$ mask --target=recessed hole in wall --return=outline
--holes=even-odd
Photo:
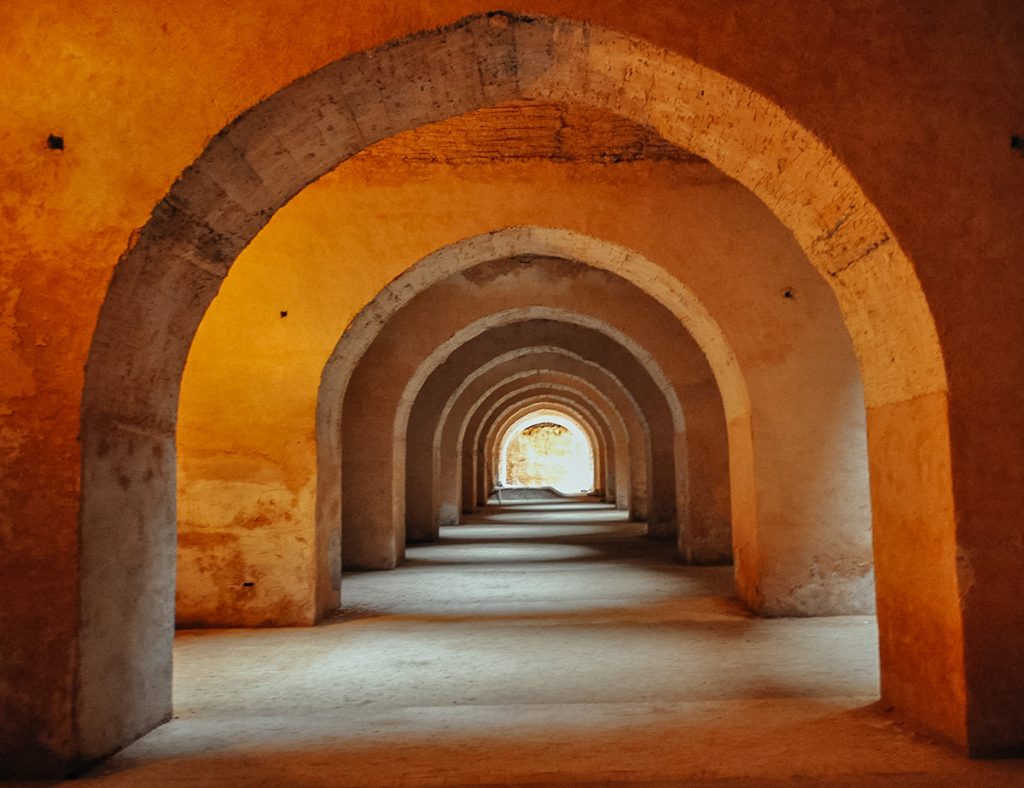
[[[1024,156],[1024,136],[1016,134],[1012,134],[1011,137],[1011,149],[1020,155]]]
[[[47,147],[52,150],[63,150],[65,146],[64,139],[62,136],[50,134],[47,139]]]
[[[280,313],[280,318],[284,318],[288,316],[288,311],[286,310],[281,310]]]
[[[783,295],[785,298],[792,299],[795,297],[792,288],[788,288],[784,290]]]
[[[242,586],[247,588],[252,587],[256,584],[255,583],[250,581],[242,582]]]

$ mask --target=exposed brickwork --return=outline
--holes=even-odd
[[[703,159],[665,140],[654,131],[608,111],[584,105],[560,104],[544,101],[517,101],[494,107],[484,108],[439,124],[427,125],[385,140],[357,154],[356,159],[378,159],[425,163],[468,164],[509,160],[534,160],[612,164],[647,159],[707,164]]]

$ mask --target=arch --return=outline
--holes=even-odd
[[[564,365],[552,364],[550,372],[513,375],[504,383],[494,386],[468,407],[455,436],[459,443],[464,465],[464,504],[467,511],[474,512],[485,502],[489,483],[486,471],[485,438],[489,421],[495,411],[526,388],[541,385],[560,385],[564,375],[580,382],[574,384],[578,391],[589,392],[592,385],[597,394],[615,398],[613,406],[622,420],[626,452],[622,452],[623,466],[617,477],[628,484],[629,511],[633,519],[646,519],[648,500],[654,487],[649,464],[652,456],[650,427],[646,414],[626,386],[617,390],[615,377],[602,368],[596,384],[587,373],[593,371],[575,369],[571,359],[564,372],[560,372]]]
[[[502,379],[488,390],[493,391],[504,386],[515,390],[510,396],[520,396],[525,392],[543,388],[547,391],[557,390],[581,412],[580,418],[598,431],[595,437],[597,470],[604,481],[603,487],[611,492],[610,499],[614,498],[622,465],[628,482],[629,468],[619,462],[619,453],[625,450],[625,438],[620,415],[611,403],[592,383],[564,374],[556,376],[539,370],[507,374],[500,366],[495,370]],[[420,491],[429,488],[433,502],[430,508],[420,507],[420,517],[427,516],[426,520],[408,520],[408,530],[418,534],[419,539],[431,540],[437,537],[439,525],[457,525],[461,495],[458,484],[464,477],[464,466],[472,464],[474,458],[463,454],[458,445],[461,423],[449,423],[450,419],[438,420],[435,432],[436,439],[429,451],[420,451],[418,456],[407,454],[407,465],[418,465],[433,457],[433,473],[418,474]],[[407,496],[411,501],[417,493],[410,494],[413,488],[407,487]],[[464,410],[473,407],[472,403],[464,403]]]
[[[617,500],[625,507],[629,501],[630,459],[626,448],[629,441],[626,424],[618,407],[597,384],[613,385],[611,378],[595,364],[548,346],[504,353],[474,372],[450,396],[438,414],[429,456],[418,460],[431,465],[431,474],[421,474],[418,485],[411,474],[407,480],[407,496],[420,487],[420,495],[428,482],[432,491],[432,505],[430,511],[420,515],[426,518],[423,525],[431,530],[440,525],[457,523],[464,499],[463,486],[473,489],[473,457],[464,452],[462,442],[465,423],[472,411],[491,394],[503,386],[521,386],[540,381],[553,382],[556,373],[560,382],[574,382],[580,395],[602,410],[615,446],[620,447],[608,472],[611,477],[607,485],[608,501]],[[569,373],[564,366],[574,364],[580,365],[576,375]],[[407,463],[416,462],[414,447],[410,446]],[[622,403],[624,389],[620,388],[612,394]],[[585,377],[579,373],[584,369],[590,374]]]
[[[594,436],[589,439],[595,457],[612,450],[601,431],[595,428],[587,419],[588,409],[578,401],[572,388],[568,386],[551,385],[546,387],[539,386],[509,398],[504,407],[493,414],[495,421],[491,422],[488,432],[488,449],[482,463],[486,470],[487,485],[485,497],[489,500],[492,491],[501,486],[501,447],[502,437],[512,423],[528,416],[539,409],[547,414],[566,413],[575,418],[584,434]]]
[[[670,468],[670,462],[663,462],[656,475],[649,470],[655,447],[661,459],[671,459],[678,450],[671,437],[675,430],[670,409],[664,403],[663,394],[634,355],[601,329],[600,323],[591,320],[579,321],[573,316],[570,321],[536,320],[516,323],[490,330],[474,342],[479,344],[479,349],[467,346],[459,351],[459,356],[472,351],[472,359],[489,359],[505,352],[527,351],[537,346],[555,346],[599,365],[604,374],[623,386],[630,406],[642,412],[645,425],[653,420],[659,431],[652,444],[650,431],[645,431],[645,440],[637,445],[636,465],[644,468],[643,480],[647,485],[637,494],[642,502],[645,517],[651,509],[664,512],[678,506],[680,496],[685,490],[685,481],[666,471]],[[449,364],[458,360],[454,355],[433,373],[439,380],[447,383],[447,391],[452,388],[451,381],[463,380],[474,369],[479,368],[479,360],[469,360],[465,368],[448,369]],[[483,458],[482,447],[463,445],[463,457]],[[482,463],[476,470],[476,485],[487,485],[484,467]],[[481,502],[485,501],[487,490],[475,486],[475,494]],[[553,317],[570,314],[557,310],[548,314]],[[445,401],[442,395],[437,402]]]
[[[629,441],[629,475],[635,482],[630,492],[631,516],[637,520],[647,520],[651,506],[657,507],[659,498],[677,491],[666,489],[664,477],[656,476],[652,467],[657,429],[664,429],[664,421],[658,419],[658,413],[650,411],[649,402],[640,402],[627,385],[623,387],[630,407],[621,411],[630,425],[629,435],[639,439]],[[508,385],[496,388],[478,401],[467,415],[462,431],[463,455],[472,467],[471,505],[473,512],[486,502],[488,492],[494,481],[488,473],[487,452],[488,434],[496,413],[516,398],[520,387],[515,380]],[[602,373],[608,375],[608,369],[601,369]]]
[[[85,760],[109,753],[162,721],[169,714],[174,544],[174,424],[181,370],[194,331],[235,257],[281,205],[312,181],[360,149],[400,130],[515,98],[543,98],[592,104],[651,126],[667,139],[704,157],[757,194],[793,232],[805,252],[835,291],[860,359],[870,416],[878,554],[884,693],[888,700],[960,742],[967,741],[966,684],[962,654],[963,631],[957,575],[946,378],[935,326],[914,270],[885,222],[836,155],[769,99],[690,60],[629,37],[572,21],[501,14],[471,17],[457,25],[339,60],[284,88],[229,124],[177,181],[117,265],[90,347],[82,403],[82,497],[80,513],[80,584],[75,707],[78,757]],[[326,566],[319,592],[326,605],[337,599],[337,566]],[[904,543],[920,545],[913,562],[888,563]],[[918,635],[912,642],[895,635],[908,626]],[[708,358],[721,358],[725,350],[708,345]],[[926,457],[913,455],[923,441],[930,447]],[[317,540],[330,542],[331,532],[319,529]]]
[[[537,387],[524,398],[525,391],[504,398],[504,403],[493,410],[485,431],[486,448],[482,455],[482,463],[486,471],[485,475],[488,480],[487,493],[500,485],[502,474],[501,466],[505,439],[509,437],[509,431],[515,428],[517,422],[526,419],[539,410],[550,415],[552,420],[557,418],[554,414],[564,412],[575,417],[580,429],[587,434],[593,434],[592,445],[602,452],[609,450],[609,444],[599,438],[599,434],[586,418],[586,410],[574,397],[575,391],[569,386],[554,384],[547,387]]]
[[[613,495],[619,507],[629,509],[635,504],[632,487],[647,470],[641,467],[632,467],[632,446],[643,446],[648,438],[640,430],[639,407],[620,381],[596,364],[568,351],[552,346],[541,346],[501,354],[480,368],[454,391],[439,415],[433,446],[435,454],[442,457],[457,457],[458,475],[446,473],[452,466],[441,467],[438,481],[439,499],[431,516],[438,523],[450,523],[457,519],[459,512],[470,510],[475,507],[473,458],[463,445],[468,423],[477,407],[503,383],[491,384],[491,378],[506,374],[505,381],[512,382],[541,374],[538,369],[557,370],[567,374],[576,371],[581,385],[592,386],[594,392],[604,398],[607,412],[613,415],[619,442],[629,450],[617,453],[615,470],[617,483]],[[598,391],[598,382],[604,383],[603,390]]]
[[[542,393],[555,401],[564,403],[570,414],[576,413],[580,426],[575,429],[586,432],[590,445],[591,461],[594,468],[592,485],[588,489],[601,496],[609,503],[615,503],[619,469],[622,465],[621,458],[626,449],[622,434],[615,429],[616,425],[613,416],[606,409],[607,403],[602,394],[595,398],[593,389],[588,390],[581,379],[567,376],[545,376],[547,380],[533,379],[509,395],[521,398],[533,393]],[[499,457],[499,468],[498,479],[505,479],[500,470],[501,461],[508,458],[503,452]],[[592,431],[595,437],[588,437]]]
[[[566,493],[592,491],[600,488],[597,458],[600,451],[606,447],[600,445],[595,429],[579,416],[574,417],[571,406],[559,407],[561,403],[553,399],[542,408],[538,408],[530,415],[521,417],[514,425],[509,426],[500,440],[497,471],[499,482],[507,486],[509,482],[508,453],[511,447],[511,441],[518,437],[513,433],[521,434],[532,427],[550,424],[561,427],[576,436],[586,448],[588,461],[587,486],[576,489],[566,489],[561,491]]]
[[[742,598],[757,611],[775,615],[812,615],[871,612],[874,602],[863,399],[852,347],[835,349],[831,368],[820,360],[827,357],[805,329],[798,339],[806,346],[802,364],[788,380],[788,390],[776,384],[777,364],[766,364],[761,341],[745,348],[748,376],[758,388],[758,409],[754,409],[733,349],[728,350],[743,392],[729,409],[729,389],[721,394],[728,421],[729,468],[722,459],[720,470],[734,476],[732,485],[721,485],[730,500],[735,545],[721,556],[736,550],[738,584]],[[420,293],[415,284],[435,286],[442,275],[487,262],[494,242],[517,243],[525,230],[530,243],[555,244],[555,251],[573,252],[559,243],[577,242],[584,251],[583,259],[628,281],[639,279],[648,288],[649,281],[675,280],[648,259],[590,236],[528,227],[514,227],[457,242],[431,254],[402,275],[353,322],[353,332],[336,347],[337,370],[329,361],[321,385],[320,427],[331,423],[323,414],[340,406],[328,377],[346,377],[347,359],[360,357],[359,347],[373,341],[377,326]],[[695,298],[688,290],[677,297],[661,293],[654,301],[669,303],[666,313],[684,317]],[[691,467],[714,468],[719,458],[702,449],[702,441],[687,443]],[[716,408],[719,397],[697,396],[691,386],[676,386],[690,395],[686,410]],[[325,452],[327,466],[321,465],[320,481],[334,479],[337,451]],[[824,522],[837,530],[833,535],[818,534]],[[849,343],[835,308],[835,327]],[[702,545],[686,545],[683,553],[699,553]],[[818,309],[827,311],[830,304],[817,304]],[[338,485],[327,483],[328,495]],[[331,428],[320,436],[329,441]]]
[[[394,365],[414,352],[426,353],[430,332],[441,331],[436,311],[417,303],[417,297],[435,297],[435,288],[457,289],[452,283],[454,275],[470,268],[475,272],[486,266],[494,269],[485,277],[474,272],[472,281],[493,276],[499,271],[505,276],[522,273],[516,269],[533,262],[539,265],[571,268],[575,276],[582,277],[577,262],[563,258],[536,258],[521,253],[511,258],[490,258],[497,242],[501,251],[522,251],[540,240],[550,252],[556,242],[569,243],[577,236],[549,236],[549,232],[528,228],[514,228],[449,246],[421,260],[395,280],[356,317],[337,346],[324,372],[319,394],[320,410],[318,418],[320,445],[333,445],[333,450],[322,450],[319,477],[320,486],[333,501],[320,507],[321,512],[335,512],[341,508],[337,478],[341,473],[338,457],[345,449],[331,442],[331,435],[337,435],[336,419],[348,419],[355,435],[355,425],[360,425],[358,446],[364,446],[362,426],[372,416],[367,412],[345,415],[342,405],[356,398],[346,386],[344,398],[336,387],[343,383],[350,387],[355,370],[368,366],[380,380],[395,380],[398,373],[378,370],[374,351],[382,363]],[[657,324],[656,330],[664,335],[658,349],[661,359],[675,362],[673,379],[676,389],[683,390],[688,400],[686,406],[694,416],[687,431],[683,430],[683,406],[670,397],[680,439],[699,448],[703,457],[717,460],[697,466],[697,474],[720,475],[723,481],[696,487],[712,496],[728,494],[725,440],[715,426],[713,439],[705,426],[723,418],[718,394],[706,362],[691,337],[681,329],[673,334],[673,320]],[[638,311],[645,308],[646,292],[618,275],[599,281],[589,272],[586,280],[594,286],[588,290],[594,298],[606,299],[612,287],[622,287],[623,299],[628,290]],[[346,566],[365,568],[387,568],[398,558],[399,542],[387,548],[397,552],[382,559],[364,559],[361,554],[364,548],[349,529],[347,554],[358,557],[346,560]],[[424,449],[432,439],[431,420],[419,409],[409,421],[406,445]],[[409,522],[423,524],[421,530],[429,528],[428,500],[420,488],[404,496],[412,509],[405,514]],[[372,469],[361,462],[358,481],[342,479],[342,487],[349,486],[348,499],[353,500],[353,488],[367,486],[371,474],[375,480],[387,472],[382,462]],[[363,377],[358,380],[358,398],[379,411],[381,386]],[[544,284],[524,282],[523,287],[532,286],[537,292],[532,298],[522,289],[516,289],[505,298],[533,303],[552,299]],[[652,519],[652,528],[670,537],[676,529],[669,511]],[[631,324],[622,310],[602,304],[601,308],[621,324],[620,332]],[[658,267],[632,254],[639,262],[634,277],[644,281],[643,275],[651,275]],[[415,342],[399,342],[394,337],[394,320],[405,320],[404,335],[415,337]],[[603,248],[605,270],[614,270],[614,254],[624,251],[611,245]],[[485,307],[480,296],[471,299],[473,314],[500,307],[500,301]],[[415,315],[410,318],[406,311],[417,307],[425,328],[413,330]],[[711,516],[721,506],[717,501],[701,502],[703,513]],[[359,524],[367,523],[368,502],[357,505]],[[408,464],[407,485],[417,485],[413,470],[422,466]],[[658,381],[666,391],[671,385],[664,374]],[[569,247],[557,247],[558,251],[570,252]],[[652,351],[642,351],[644,356],[652,356]],[[684,448],[677,449],[681,461]],[[391,516],[399,518],[401,513],[394,511]],[[413,408],[421,408],[418,399]]]
[[[607,468],[614,462],[608,458],[621,448],[616,442],[610,428],[606,415],[601,413],[599,407],[573,386],[562,383],[531,381],[525,385],[514,390],[497,399],[488,413],[489,417],[497,418],[499,413],[522,412],[524,408],[554,403],[576,415],[577,419],[588,433],[593,432],[592,443],[595,448],[595,459],[600,459]],[[481,501],[486,501],[491,489],[496,485],[499,477],[495,473],[500,458],[496,448],[493,452],[482,451],[475,459],[479,466],[479,474],[482,481]],[[608,483],[614,483],[614,478],[610,478]],[[491,420],[490,427],[495,426]]]

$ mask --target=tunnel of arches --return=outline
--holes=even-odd
[[[810,615],[873,607],[872,513],[884,697],[909,717],[969,744],[962,610],[957,594],[946,380],[930,311],[909,261],[886,224],[837,157],[772,102],[726,77],[643,42],[566,20],[489,15],[330,64],[260,103],[215,138],[175,185],[117,266],[89,352],[83,418],[81,629],[78,634],[75,760],[87,760],[113,751],[163,720],[169,709],[176,499],[180,501],[178,617],[186,622],[256,624],[313,623],[340,603],[342,562],[359,569],[391,569],[401,562],[408,530],[436,528],[481,502],[480,492],[499,470],[509,418],[524,399],[501,381],[525,370],[508,368],[486,378],[486,365],[503,354],[552,352],[601,370],[571,400],[590,410],[592,481],[615,499],[640,508],[653,534],[675,539],[685,560],[733,558],[743,601],[759,613]],[[303,257],[303,273],[276,265],[311,227],[309,208],[317,201],[341,216],[375,187],[371,145],[513,101],[583,104],[655,130],[668,145],[689,153],[671,162],[686,176],[647,169],[630,176],[676,196],[690,190],[708,199],[671,202],[632,223],[606,211],[600,184],[576,184],[575,206],[554,196],[547,180],[505,182],[489,215],[416,222],[419,227],[384,248],[346,228],[340,243],[316,236],[324,252]],[[389,198],[394,215],[428,217],[455,194],[468,202],[486,190],[471,179],[428,174]],[[234,320],[245,301],[259,315],[248,327]],[[241,564],[256,583],[224,582]],[[379,85],[372,98],[357,88],[371,72]],[[330,297],[326,284],[344,280],[345,296]],[[435,55],[443,49],[448,73],[441,79]],[[279,426],[261,431],[271,407]]]
[[[634,487],[639,489],[647,475],[641,461],[633,468],[628,455],[630,437],[616,418],[619,414],[607,409],[610,404],[597,389],[591,391],[583,379],[554,373],[540,373],[530,376],[529,382],[518,385],[514,382],[496,388],[491,398],[480,404],[494,427],[481,426],[481,435],[493,434],[504,425],[506,430],[510,419],[523,417],[531,407],[560,407],[585,427],[594,463],[590,489],[633,513],[635,519],[644,519],[646,493],[640,489],[637,501],[630,507]],[[478,476],[483,480],[470,511],[476,511],[494,485],[505,482],[500,475],[500,443],[496,443],[499,453],[492,457],[487,454],[485,446],[476,462]],[[641,457],[640,451],[646,452],[647,442],[638,434],[639,445],[633,453]]]
[[[607,447],[602,440],[603,436],[591,426],[583,413],[572,406],[571,401],[555,397],[531,400],[529,405],[519,404],[504,417],[495,432],[493,454],[488,460],[496,487],[550,487],[567,494],[598,493],[603,496],[607,485],[602,480]],[[541,479],[548,481],[569,479],[573,482],[570,486],[542,483]],[[539,425],[545,425],[543,429],[533,430]]]
[[[455,524],[461,511],[468,514],[476,511],[482,502],[477,492],[478,482],[485,474],[478,466],[474,441],[480,416],[495,404],[536,391],[570,397],[573,404],[587,408],[593,414],[596,427],[607,435],[604,445],[612,447],[612,457],[605,463],[607,499],[629,512],[632,519],[641,520],[646,516],[646,460],[649,442],[649,430],[638,405],[618,378],[596,363],[564,349],[549,344],[504,352],[484,365],[458,387],[441,412],[435,438],[436,452],[452,460],[439,466],[437,513],[439,524]]]

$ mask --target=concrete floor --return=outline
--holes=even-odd
[[[490,508],[471,525],[445,528],[439,543],[411,548],[407,564],[395,572],[351,574],[344,577],[345,613],[318,628],[181,632],[176,642],[176,718],[78,781],[101,786],[368,786],[616,784],[739,786],[806,785],[992,786],[1024,784],[1024,762],[973,762],[898,725],[877,706],[876,626],[870,617],[788,620],[752,619],[731,598],[730,569],[682,567],[673,562],[671,545],[649,542],[613,508],[589,503],[545,501]]]

